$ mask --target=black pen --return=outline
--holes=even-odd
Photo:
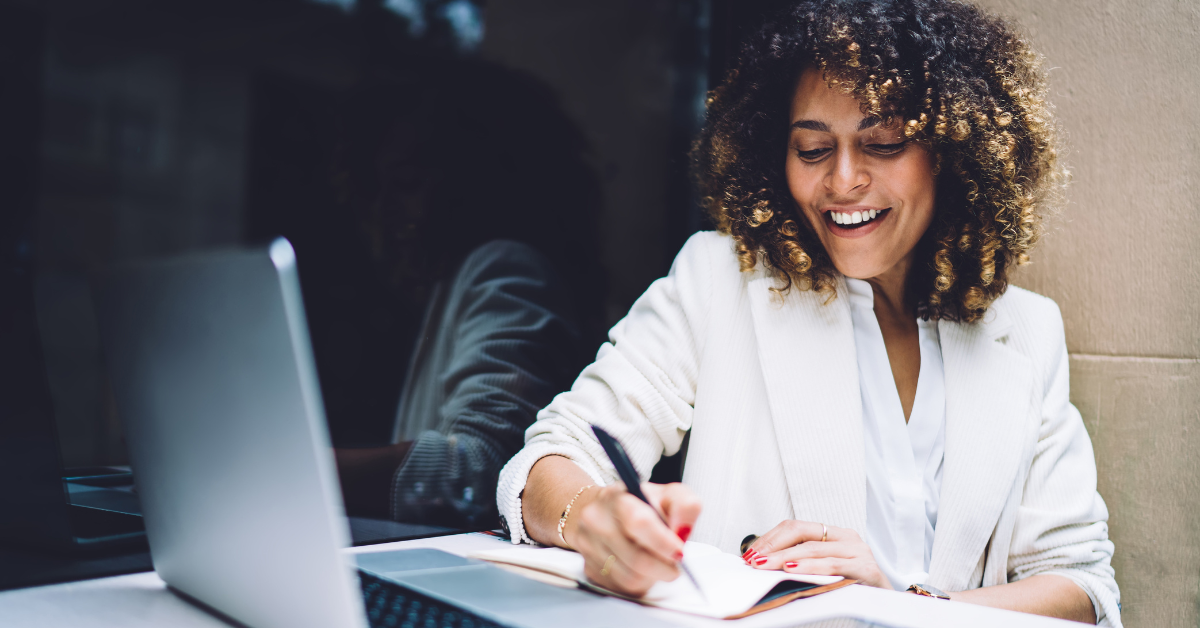
[[[591,428],[630,494],[647,504],[659,517],[664,523],[669,525],[663,514],[654,507],[640,488],[640,480],[634,467],[622,445],[602,428],[592,425]],[[679,567],[690,580],[707,605],[708,599],[694,575],[681,559],[678,563]]]

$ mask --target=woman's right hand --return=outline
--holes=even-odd
[[[642,488],[648,499],[663,513],[667,520],[665,524],[650,506],[628,493],[620,483],[587,491],[581,497],[590,497],[579,511],[578,519],[572,514],[563,535],[568,543],[584,557],[586,576],[599,586],[634,597],[642,597],[657,581],[672,581],[680,575],[677,564],[682,558],[684,545],[701,511],[701,501],[682,483],[662,484],[643,483]]]

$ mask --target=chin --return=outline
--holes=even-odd
[[[841,274],[849,278],[860,279],[867,279],[876,277],[884,273],[890,266],[881,260],[865,259],[858,255],[840,255],[830,254],[834,266]]]

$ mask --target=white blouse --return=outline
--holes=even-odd
[[[847,278],[862,399],[867,489],[866,520],[866,540],[880,569],[895,589],[904,590],[912,583],[924,583],[928,578],[941,489],[945,439],[945,397],[943,365],[937,325],[931,321],[918,320],[919,341],[921,362],[915,399],[907,426],[881,330],[873,309],[873,290],[867,281]]]

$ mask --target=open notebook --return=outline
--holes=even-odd
[[[681,577],[671,582],[658,582],[643,598],[627,598],[647,605],[714,618],[734,619],[773,608],[799,598],[811,596],[854,583],[839,576],[805,575],[755,569],[746,565],[739,557],[724,553],[714,546],[689,541],[685,546],[685,562],[695,575],[707,598],[707,603],[687,578]],[[618,597],[627,597],[597,586],[588,581],[584,573],[584,560],[579,554],[564,549],[519,546],[507,549],[479,551],[469,557],[501,564],[512,565],[572,580],[587,588]]]

